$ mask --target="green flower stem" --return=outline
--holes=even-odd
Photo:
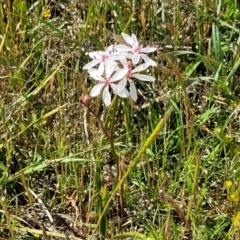
[[[90,107],[86,106],[88,109],[95,117],[98,122],[101,129],[107,138],[108,139],[110,139],[110,137],[107,131],[106,132],[106,128],[104,127],[102,122],[99,116],[96,114],[94,112]]]
[[[136,156],[130,164],[126,172],[123,176],[118,182],[106,204],[106,205],[102,213],[102,214],[98,220],[97,226],[98,225],[99,227],[99,224],[102,218],[107,210],[109,206],[111,201],[116,194],[119,190],[120,186],[122,185],[124,181],[127,177],[133,170],[137,164],[140,158],[145,152],[146,150],[156,138],[158,134],[163,128],[171,113],[173,109],[173,107],[171,107],[166,113],[162,119],[161,119],[156,127],[147,140],[141,148]]]
[[[117,184],[119,179],[119,158],[116,153],[114,143],[114,129],[116,117],[116,115],[118,104],[119,97],[116,94],[113,100],[112,109],[113,111],[111,116],[112,116],[111,126],[110,131],[110,141],[111,151],[116,164],[116,175],[115,179],[114,188]]]

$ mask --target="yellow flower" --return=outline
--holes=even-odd
[[[233,224],[236,228],[239,224],[240,220],[240,212],[237,212],[237,213],[233,220]]]
[[[240,153],[240,147],[235,147],[237,148],[234,148],[233,152],[234,150],[234,154],[236,154]]]
[[[234,109],[238,106],[237,102],[233,101],[231,101],[230,106],[233,110]]]
[[[231,135],[227,134],[224,136],[224,139],[225,143],[231,143],[233,141],[233,137]]]
[[[47,19],[50,18],[51,14],[51,13],[50,9],[44,8],[43,7],[42,14],[41,12],[42,17]]]
[[[221,132],[221,128],[217,127],[215,127],[214,131],[216,134],[220,134]]]
[[[233,184],[234,183],[230,180],[226,180],[225,183],[225,185],[227,189],[231,188],[231,187]]]
[[[231,194],[230,195],[229,197],[231,201],[237,202],[239,199],[238,193],[236,192],[235,192]]]

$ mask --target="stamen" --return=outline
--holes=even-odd
[[[104,82],[105,85],[110,85],[110,80],[109,79],[105,79]]]
[[[142,46],[139,46],[135,48],[134,51],[135,52],[136,52],[140,53],[142,48]]]

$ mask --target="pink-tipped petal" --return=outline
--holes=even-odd
[[[142,81],[146,81],[153,82],[155,79],[153,77],[143,74],[134,74],[131,76]]]

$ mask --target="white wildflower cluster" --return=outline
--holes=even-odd
[[[96,97],[102,92],[103,101],[107,107],[111,104],[111,99],[110,86],[112,89],[113,93],[123,98],[131,97],[135,102],[137,99],[137,91],[136,87],[134,83],[134,79],[137,79],[141,81],[153,82],[154,78],[151,76],[138,73],[146,70],[150,66],[157,66],[156,62],[149,58],[146,54],[153,52],[157,49],[156,48],[150,47],[143,47],[141,44],[140,46],[135,34],[129,35],[123,33],[121,34],[127,45],[123,44],[112,45],[107,48],[106,51],[98,51],[90,52],[89,55],[92,60],[82,68],[88,70],[89,75],[98,82],[92,89],[90,93],[90,97]]]

